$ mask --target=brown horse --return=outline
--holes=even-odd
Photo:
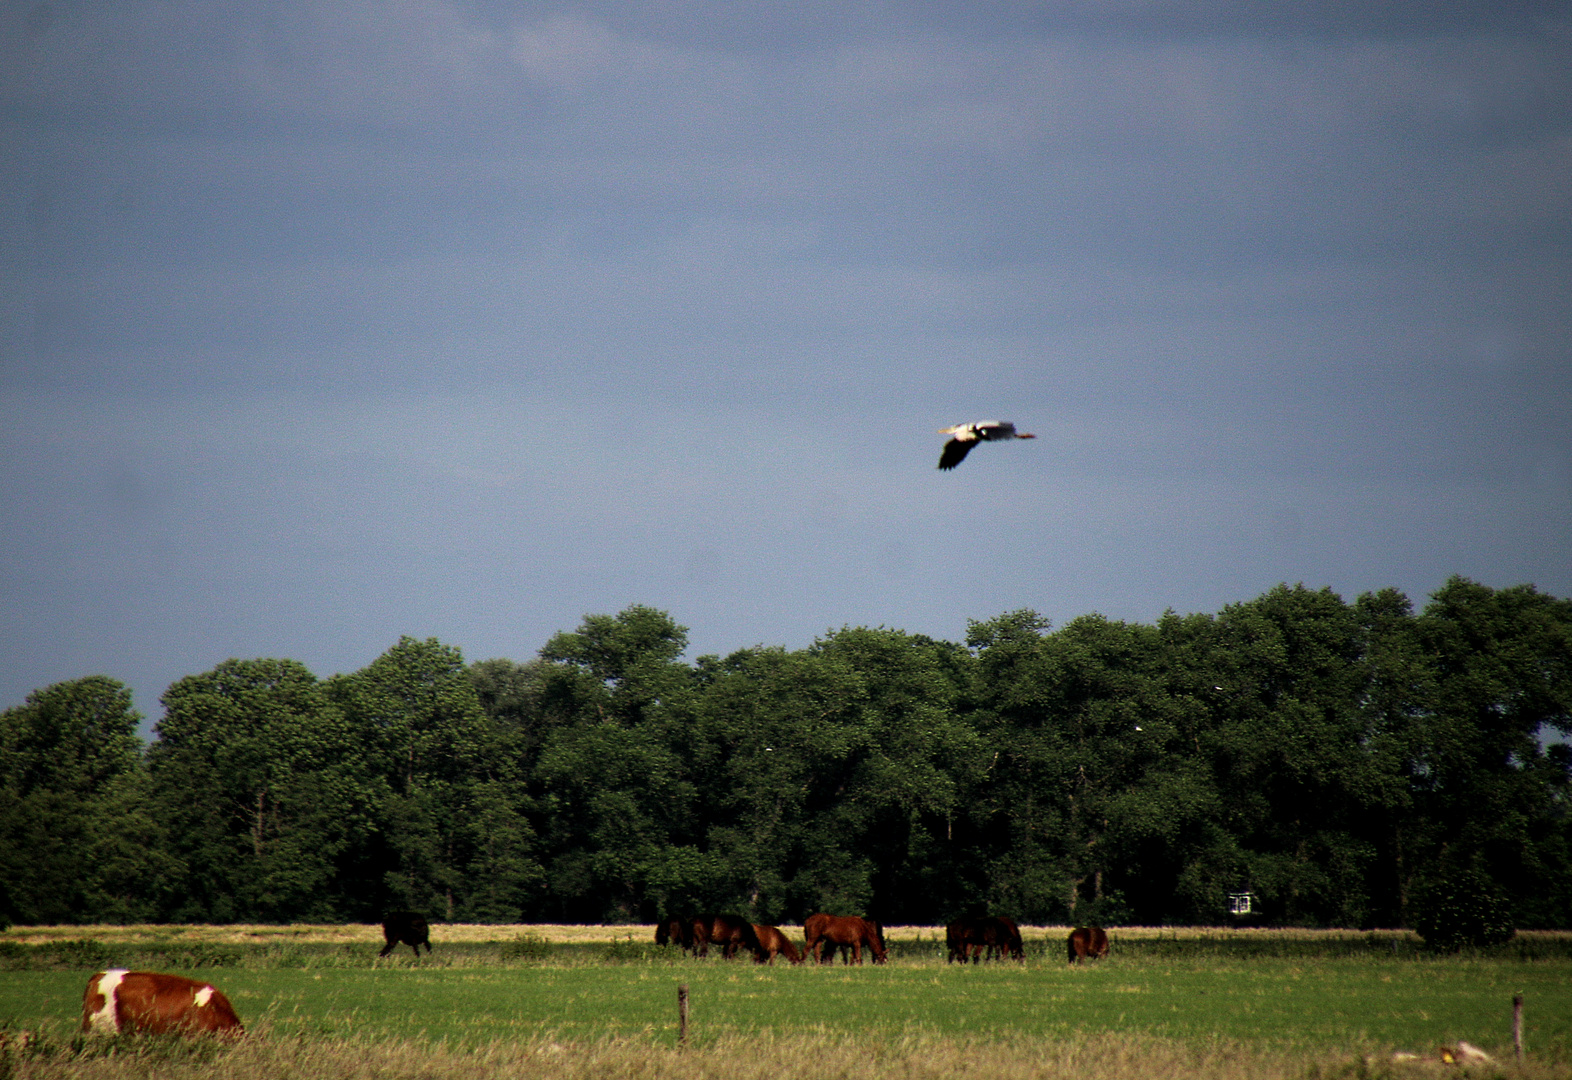
[[[1068,963],[1074,964],[1084,958],[1097,959],[1109,954],[1109,941],[1105,932],[1100,926],[1074,928],[1069,934],[1067,940]]]
[[[694,949],[692,919],[671,916],[656,925],[655,942],[659,945],[677,944],[686,952]]]
[[[707,957],[709,945],[721,945],[723,958],[730,959],[734,957],[739,948],[745,948],[757,957],[762,948],[752,924],[739,916],[731,915],[699,915],[690,920],[692,939],[699,957]]]
[[[868,947],[876,963],[883,963],[888,959],[881,926],[877,922],[853,916],[836,916],[822,913],[809,916],[805,923],[806,948],[818,963],[833,962],[836,947],[850,950],[850,957],[843,957],[846,963],[862,964],[861,950],[864,945]],[[831,945],[828,956],[821,955],[822,945],[827,942]]]
[[[802,964],[803,957],[794,944],[779,928],[767,925],[754,924],[754,929],[760,945],[760,950],[756,955],[756,963],[768,963],[772,965],[775,956],[782,955],[792,964]]]
[[[1003,958],[1007,953],[1013,959],[1024,960],[1024,950],[1021,936],[1015,921],[1004,917],[989,916],[965,918],[954,921],[945,928],[949,962],[976,962],[980,959]]]
[[[1011,959],[1024,962],[1024,943],[1017,924],[1013,919],[1001,916],[993,916],[988,921],[991,925],[985,932],[985,939],[991,929],[994,940],[991,944],[1002,960],[1007,951]]]
[[[969,917],[952,921],[946,927],[947,962],[976,962],[983,949],[981,917]]]

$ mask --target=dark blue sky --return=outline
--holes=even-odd
[[[762,643],[797,647],[842,624],[886,625],[959,641],[968,621],[1030,606],[1060,622],[1090,611],[1147,622],[1165,610],[1213,611],[1287,581],[1356,594],[1395,585],[1420,603],[1451,574],[1572,596],[1572,13],[1566,3],[1280,4],[1123,2],[851,4],[589,3],[4,3],[0,41],[0,708],[49,683],[101,672],[128,682],[151,720],[168,683],[232,657],[291,656],[323,676],[362,667],[404,634],[438,637],[474,658],[525,658],[584,614],[649,603],[690,627],[694,655]],[[1039,439],[982,448],[952,474],[935,470],[944,425],[998,416]]]

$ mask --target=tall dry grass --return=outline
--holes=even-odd
[[[126,925],[12,926],[2,939],[24,945],[45,945],[57,942],[87,939],[111,944],[156,942],[171,944],[235,945],[304,944],[314,945],[359,944],[381,946],[384,940],[380,924],[240,924],[218,925],[134,924]],[[442,924],[433,925],[434,939],[459,944],[504,942],[528,932],[560,944],[592,944],[626,940],[630,933],[637,940],[653,940],[654,927],[553,924]]]
[[[236,945],[280,943],[323,944],[382,943],[382,932],[379,924],[247,924],[213,925],[136,924],[106,925],[13,926],[2,934],[5,940],[34,946],[65,940],[91,939],[111,943],[154,941]],[[507,924],[434,923],[433,936],[454,943],[502,942],[529,933],[561,944],[585,944],[653,940],[654,925]],[[1364,938],[1368,932],[1342,929],[1195,927],[1121,927],[1110,929],[1110,936],[1133,941],[1202,939],[1221,936],[1239,940],[1343,941]],[[886,926],[885,937],[890,942],[944,941],[944,928],[936,926]],[[1063,941],[1070,926],[1021,926],[1022,933],[1029,938]],[[1519,931],[1524,937],[1565,936],[1565,932]],[[786,925],[781,928],[800,935],[800,926]],[[1386,934],[1402,935],[1402,931],[1382,931]]]
[[[498,1077],[527,1077],[531,1080],[716,1080],[939,1080],[943,1078],[1014,1080],[1326,1080],[1345,1077],[1425,1080],[1433,1076],[1502,1076],[1533,1080],[1570,1080],[1572,1067],[1537,1063],[1460,1067],[1428,1063],[1401,1063],[1351,1052],[1315,1058],[1221,1042],[1200,1046],[1122,1035],[1043,1040],[970,1041],[924,1037],[866,1041],[806,1032],[791,1040],[723,1038],[676,1050],[633,1039],[614,1039],[582,1044],[551,1041],[497,1042],[466,1051],[405,1041],[310,1040],[253,1038],[233,1046],[204,1042],[196,1045],[168,1040],[123,1040],[77,1049],[63,1046],[0,1050],[0,1080],[327,1080],[493,1080]]]

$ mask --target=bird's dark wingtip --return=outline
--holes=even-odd
[[[948,471],[964,460],[971,448],[972,444],[968,442],[963,442],[957,439],[952,439],[944,446],[938,466],[940,470]]]

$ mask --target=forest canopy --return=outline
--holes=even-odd
[[[1280,925],[1406,927],[1447,882],[1472,881],[1520,927],[1572,927],[1572,823],[1568,810],[1572,723],[1572,604],[1526,585],[1496,590],[1455,576],[1418,612],[1394,589],[1343,600],[1330,590],[1282,586],[1213,615],[1165,613],[1153,626],[1085,615],[1056,628],[1029,609],[971,623],[964,644],[881,628],[841,628],[798,650],[760,646],[686,662],[687,631],[659,609],[635,606],[554,635],[532,659],[467,662],[453,645],[404,637],[360,671],[321,680],[293,659],[234,659],[170,685],[148,745],[127,689],[100,675],[45,687],[0,716],[0,918],[21,924],[120,921],[373,921],[396,907],[457,921],[633,922],[700,908],[743,912],[762,922],[796,922],[815,909],[867,914],[889,923],[933,924],[988,910],[1036,923],[1227,923],[1229,893],[1250,890],[1260,919]]]

